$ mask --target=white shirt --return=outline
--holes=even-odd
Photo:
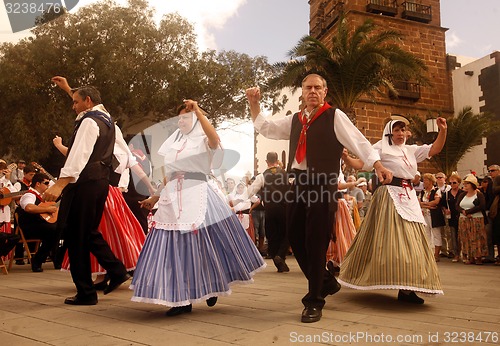
[[[7,206],[0,207],[0,223],[3,222],[10,222],[11,220],[10,208],[9,205],[5,205]],[[0,179],[0,188],[7,188],[11,193],[19,191],[12,185],[11,181],[4,176],[3,175]]]
[[[460,203],[460,207],[466,210],[473,209],[471,208],[475,207],[474,202],[474,201],[477,197],[477,192],[474,196],[470,197],[469,198],[466,194],[463,198]],[[483,217],[483,215],[481,211],[479,211],[469,215],[475,218],[479,217]],[[468,217],[461,213],[460,216],[462,218]]]
[[[99,136],[99,127],[95,121],[89,118],[85,118],[81,123],[71,149],[68,154],[64,167],[61,169],[60,178],[66,177],[70,177],[74,178],[73,183],[77,181],[80,174],[86,166],[94,148],[94,146]],[[137,162],[123,138],[121,130],[115,124],[115,142],[113,152],[120,163],[119,167],[115,171],[122,174],[127,168],[134,166]],[[100,110],[104,116],[108,116],[102,109],[102,105],[97,105],[90,110]],[[77,118],[81,117],[81,112]],[[129,185],[127,180],[126,185]]]
[[[81,123],[76,135],[71,149],[68,154],[65,164],[60,173],[60,178],[65,178],[69,177],[74,179],[70,182],[75,183],[78,179],[81,173],[87,164],[92,153],[96,142],[99,136],[99,128],[96,122],[90,118],[85,118]]]
[[[379,141],[373,146],[380,154],[382,162],[385,167],[393,172],[393,176],[396,177],[406,179],[413,180],[417,172],[417,163],[429,158],[429,152],[432,145],[405,145],[406,153],[407,151],[406,157],[387,155],[383,155],[382,152],[381,142]]]
[[[30,187],[28,191],[33,192],[31,193],[25,193],[21,198],[19,202],[19,204],[24,211],[26,207],[26,206],[30,204],[36,205],[37,196],[40,196],[40,194],[35,190],[31,188]]]
[[[366,167],[372,167],[375,162],[380,160],[380,156],[372,147],[370,143],[349,119],[345,113],[338,109],[335,110],[334,127],[332,131],[336,136],[338,140],[342,145],[361,159],[364,163]],[[268,117],[264,117],[261,112],[256,118],[254,122],[255,129],[266,138],[278,140],[289,140],[292,124],[293,115],[288,116],[275,120]],[[291,167],[295,169],[307,170],[307,157],[299,164],[295,158],[295,153],[289,153],[289,155],[293,155],[294,159]]]

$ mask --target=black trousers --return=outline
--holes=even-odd
[[[289,244],[286,229],[286,210],[284,206],[271,206],[266,203],[265,216],[266,237],[268,241],[268,253],[271,258],[279,256],[285,260],[287,253]]]
[[[148,219],[149,210],[141,207],[139,203],[141,201],[148,198],[148,196],[144,196],[134,193],[126,192],[128,193],[122,193],[126,203],[140,224],[143,231],[146,235],[148,232]]]
[[[326,254],[331,236],[331,232],[335,219],[334,208],[332,208],[333,198],[330,187],[324,185],[292,185],[291,191],[287,198],[287,225],[290,244],[297,261],[301,269],[308,281],[308,291],[301,301],[305,307],[315,307],[322,308],[326,302],[321,295],[321,291],[323,286],[323,282],[330,277],[326,269]]]
[[[70,262],[70,271],[77,290],[77,297],[84,299],[92,299],[97,297],[93,284],[91,271],[90,252],[94,255],[101,266],[105,268],[111,279],[123,277],[127,272],[122,262],[117,259],[104,239],[98,229],[102,216],[109,188],[107,179],[87,181],[70,187],[69,191],[64,191],[61,203],[61,208],[67,208],[63,212],[65,224],[63,232]]]
[[[34,223],[24,224],[20,220],[20,225],[22,229],[26,239],[40,239],[41,241],[39,248],[37,252],[34,256],[32,260],[33,262],[33,266],[38,267],[45,263],[48,256],[54,248],[56,248],[60,238],[55,223],[48,223],[40,218],[40,222]]]

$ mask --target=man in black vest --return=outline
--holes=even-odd
[[[113,120],[104,110],[98,90],[92,87],[83,87],[76,90],[73,94],[73,108],[77,114],[75,130],[70,140],[65,164],[56,183],[45,192],[44,197],[45,201],[55,201],[62,195],[58,222],[62,228],[63,235],[67,246],[70,263],[70,269],[77,291],[76,295],[65,300],[65,304],[78,305],[97,305],[97,294],[92,281],[90,261],[90,252],[94,255],[101,266],[105,268],[110,278],[110,283],[104,293],[109,293],[130,278],[123,264],[116,258],[98,230],[109,188],[109,175],[111,170],[113,151],[115,139],[115,130]]]
[[[21,198],[19,202],[19,207],[14,211],[18,214],[19,224],[24,234],[27,239],[41,239],[41,243],[37,252],[31,260],[32,272],[43,272],[42,265],[46,260],[51,250],[55,248],[59,240],[55,222],[48,222],[40,215],[45,214],[48,216],[57,212],[57,207],[53,205],[42,205],[43,200],[42,195],[48,188],[50,181],[48,176],[42,173],[36,173],[31,179],[31,186],[28,191]]]
[[[266,235],[268,242],[268,255],[273,261],[279,272],[289,272],[289,268],[285,261],[288,249],[288,241],[286,231],[286,225],[285,202],[284,197],[288,190],[288,179],[286,173],[278,164],[278,154],[275,152],[269,152],[266,157],[266,161],[268,168],[261,174],[257,175],[255,180],[247,191],[249,195],[254,195],[257,191],[261,190],[261,198],[264,205],[265,213],[265,219]]]
[[[341,288],[334,276],[326,270],[326,253],[335,223],[335,213],[337,206],[334,196],[337,189],[340,160],[344,146],[359,157],[365,164],[366,168],[373,166],[382,182],[387,184],[392,178],[392,173],[381,164],[379,155],[365,138],[342,111],[332,108],[325,100],[327,93],[326,79],[316,74],[309,74],[302,80],[302,98],[305,106],[299,113],[272,121],[260,114],[260,91],[258,87],[247,89],[246,93],[249,103],[254,126],[260,134],[271,139],[290,140],[289,153],[290,160],[287,169],[293,182],[290,191],[284,197],[287,204],[287,228],[292,249],[299,265],[308,280],[308,292],[301,301],[305,307],[300,318],[303,323],[320,321],[326,296],[337,292]]]

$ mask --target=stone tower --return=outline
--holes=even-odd
[[[360,25],[367,19],[372,19],[377,26],[384,30],[390,29],[400,32],[404,35],[402,42],[402,48],[413,53],[424,61],[428,68],[427,75],[432,84],[426,87],[413,81],[399,81],[395,83],[399,94],[397,98],[388,94],[377,95],[375,101],[366,97],[361,98],[354,107],[357,118],[357,126],[366,137],[373,143],[380,139],[385,121],[391,114],[412,115],[419,115],[424,121],[429,115],[449,117],[453,115],[453,101],[451,73],[455,66],[452,60],[447,57],[445,45],[445,34],[446,28],[441,28],[440,15],[440,0],[415,0],[411,1],[394,0],[309,0],[310,8],[310,35],[320,40],[327,46],[331,47],[333,34],[335,34],[340,14],[343,12],[346,19],[351,27]]]

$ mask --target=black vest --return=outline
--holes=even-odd
[[[264,181],[264,185],[260,192],[261,192],[261,196],[264,203],[265,208],[269,208],[279,206],[284,206],[284,197],[289,188],[288,182],[288,178],[286,172],[282,169],[278,167],[267,168],[263,173]]]
[[[439,204],[436,209],[430,209],[430,213],[431,219],[432,224],[431,227],[442,227],[446,225],[444,215],[441,208],[441,205]],[[429,198],[429,202],[435,200],[435,196],[437,191],[436,188],[433,188],[430,193]],[[420,201],[423,201],[423,197],[425,194],[425,190],[420,191]]]
[[[308,174],[317,176],[319,174],[328,176],[328,182],[334,177],[336,182],[340,171],[340,163],[343,147],[336,137],[334,130],[334,126],[335,108],[329,108],[320,115],[311,125],[307,131],[306,144],[306,156],[308,168]],[[298,116],[299,112],[293,115],[289,149],[289,161],[287,169],[291,172],[291,166],[294,160],[302,126]]]
[[[99,135],[94,146],[92,153],[85,167],[82,171],[76,183],[82,183],[91,180],[109,179],[110,173],[113,169],[112,167],[114,143],[115,143],[115,129],[112,118],[111,120],[101,112],[97,111],[88,112],[76,125],[75,129],[68,148],[68,156],[70,152],[80,125],[83,120],[87,118],[94,120],[99,127]]]
[[[45,222],[40,215],[41,214],[35,214],[26,212],[26,211],[19,206],[18,206],[15,211],[18,215],[21,228],[27,228],[33,225],[35,225],[40,224]],[[34,205],[39,205],[42,201],[35,195],[36,197]],[[33,193],[31,192],[26,192],[29,193]]]

